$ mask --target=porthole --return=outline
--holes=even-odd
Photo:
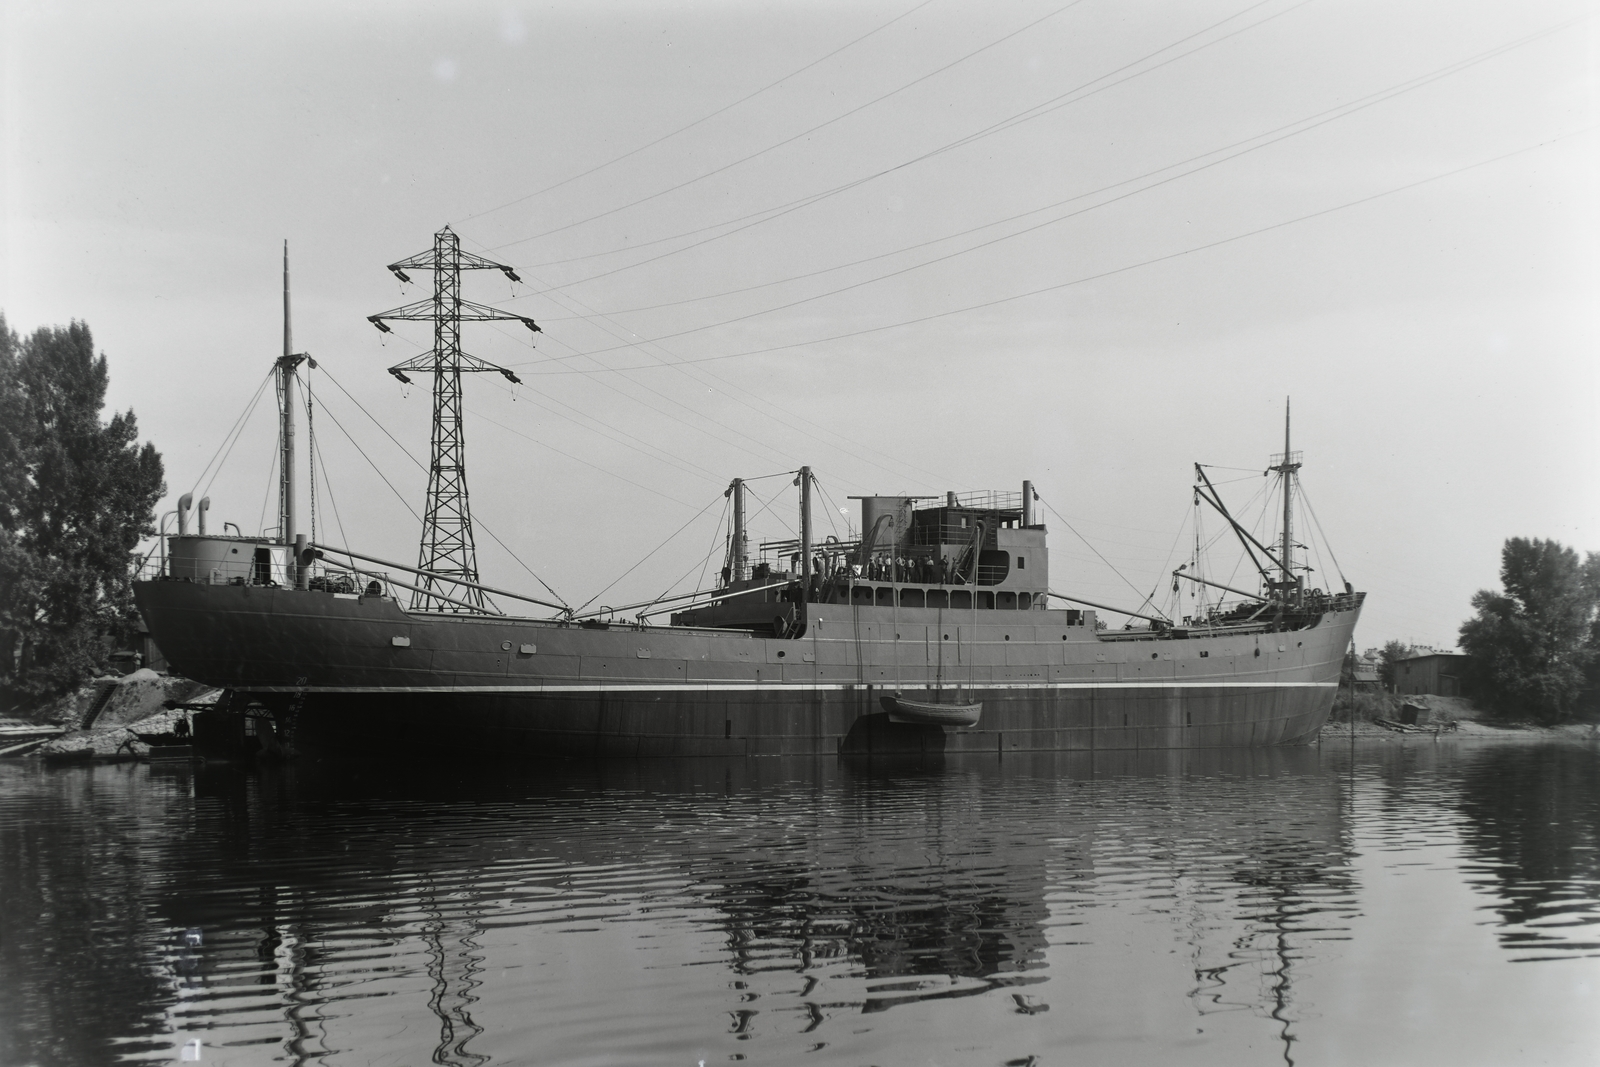
[[[777,658],[783,658],[786,656],[786,652],[780,649],[777,653]]]
[[[1062,636],[1062,640],[1064,641],[1068,640],[1068,635],[1064,634]]]
[[[1159,653],[1153,652],[1151,655],[1152,660],[1159,658]]]
[[[948,634],[944,634],[943,637],[944,640],[948,640],[950,639]]]
[[[1008,635],[1004,635],[1004,640],[1008,641],[1010,640],[1010,636]]]
[[[509,651],[511,648],[511,642],[507,641],[503,641],[500,646],[502,651]]]
[[[1254,650],[1254,656],[1259,658],[1261,654],[1259,647]]]

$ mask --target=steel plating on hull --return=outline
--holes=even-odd
[[[1359,596],[1302,630],[1136,638],[1096,633],[1092,614],[1061,610],[987,613],[975,627],[968,612],[902,609],[896,632],[883,629],[882,609],[810,603],[805,635],[784,639],[686,628],[591,627],[550,621],[411,613],[387,597],[338,598],[313,591],[168,581],[139,585],[139,605],[177,671],[275,707],[300,698],[299,747],[313,749],[426,737],[428,746],[565,755],[761,755],[906,750],[970,751],[1140,749],[1292,744],[1312,738],[1326,720],[1359,608]],[[958,677],[965,699],[985,703],[981,727],[956,730],[888,723],[877,698],[896,689],[911,699],[951,686]]]

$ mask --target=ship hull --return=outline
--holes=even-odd
[[[1095,631],[1091,613],[1059,611],[964,611],[806,604],[802,636],[783,639],[687,628],[588,627],[540,620],[408,613],[391,599],[278,588],[161,581],[136,584],[136,596],[147,625],[175,671],[294,715],[294,746],[303,753],[356,754],[395,751],[525,757],[761,756],[847,753],[1077,751],[1244,747],[1305,743],[1327,720],[1360,600],[1302,629],[1248,634],[1225,632],[1141,638]],[[982,724],[966,729],[891,723],[879,699],[895,691],[912,700],[983,702]]]

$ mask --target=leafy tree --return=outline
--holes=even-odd
[[[104,662],[100,636],[129,629],[134,619],[131,591],[133,553],[140,539],[154,532],[153,510],[164,491],[162,460],[151,444],[139,445],[133,412],[113,413],[108,423],[100,420],[109,378],[105,356],[95,357],[90,329],[82,322],[40,330],[21,342],[0,315],[0,696],[6,704],[32,702],[71,688]]]
[[[1412,656],[1416,650],[1410,644],[1397,640],[1389,640],[1383,647],[1380,653],[1379,676],[1380,683],[1385,692],[1393,692],[1395,685],[1395,668],[1397,663]]]
[[[1505,592],[1479,591],[1471,601],[1478,614],[1461,625],[1460,647],[1470,655],[1468,674],[1476,695],[1500,714],[1526,714],[1545,722],[1558,722],[1570,716],[1585,685],[1586,670],[1595,656],[1595,615],[1600,603],[1600,556],[1590,553],[1586,562],[1573,550],[1553,541],[1513,538],[1506,541],[1502,551],[1501,582]]]

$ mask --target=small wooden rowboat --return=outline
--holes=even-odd
[[[880,698],[880,702],[892,722],[958,727],[976,726],[982,711],[982,702],[962,703],[947,703],[916,701],[897,696],[885,695]]]

